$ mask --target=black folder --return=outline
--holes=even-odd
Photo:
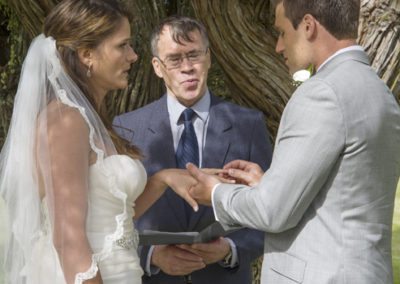
[[[139,245],[150,245],[173,244],[182,244],[205,243],[217,239],[237,230],[241,229],[243,227],[237,227],[224,229],[224,227],[217,221],[214,222],[199,232],[168,232],[162,231],[144,230],[139,233]]]

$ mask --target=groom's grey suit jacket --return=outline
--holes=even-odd
[[[372,69],[364,52],[353,50],[338,55],[321,68],[317,74],[302,84],[293,95],[284,110],[277,136],[271,167],[264,175],[259,185],[251,190],[243,186],[227,185],[218,186],[214,193],[214,197],[217,219],[226,224],[239,224],[265,231],[265,250],[262,274],[262,283],[269,284],[294,283],[317,284],[392,284],[391,249],[391,233],[395,192],[400,170],[400,111],[393,95]]]
[[[222,100],[211,94],[209,118],[202,164],[204,168],[221,168],[226,163],[235,159],[251,160],[265,169],[269,167],[272,154],[272,150],[265,124],[264,117],[261,112],[245,108]],[[149,176],[162,169],[169,168],[176,168],[175,153],[167,106],[167,98],[165,94],[162,98],[140,109],[116,117],[113,124],[120,135],[139,147],[145,156],[143,162]],[[200,206],[199,212],[191,214],[189,225],[186,219],[183,200],[169,188],[162,197],[140,218],[136,224],[138,230],[150,229],[165,231],[198,231],[215,220],[212,208]],[[238,284],[251,283],[251,262],[263,253],[263,232],[250,229],[243,229],[227,236],[236,243],[240,264],[236,269],[227,269],[216,263],[191,274],[193,284],[215,283]],[[183,277],[169,276],[161,272],[155,275],[143,277],[143,283],[155,283],[170,284],[183,283]],[[149,247],[140,247],[141,264],[144,269],[147,258]]]

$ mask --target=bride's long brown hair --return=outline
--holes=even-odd
[[[99,115],[111,137],[118,153],[122,154],[126,154],[134,158],[141,158],[141,153],[138,148],[116,134],[108,117],[108,113],[105,103],[100,106],[96,105],[94,96],[86,75],[87,68],[79,59],[77,51],[81,49],[94,49],[118,29],[124,18],[131,19],[131,15],[127,11],[120,3],[115,0],[64,0],[56,6],[46,18],[43,31],[46,36],[51,36],[56,40],[57,48],[67,73],[71,77],[81,90]]]

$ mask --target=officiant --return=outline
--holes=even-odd
[[[250,160],[260,165],[265,170],[269,167],[272,149],[263,114],[258,111],[246,108],[224,101],[209,90],[207,84],[207,77],[211,62],[211,54],[207,32],[202,23],[188,17],[169,17],[161,22],[155,29],[151,37],[152,62],[155,73],[165,82],[166,94],[156,101],[140,109],[115,117],[114,125],[119,134],[143,150],[145,167],[149,176],[163,168],[184,168],[188,161],[204,168],[221,168],[225,164],[236,159]],[[187,249],[174,245],[162,245],[144,246],[140,248],[141,264],[145,272],[143,283],[175,284],[180,283],[199,283],[244,284],[252,282],[251,263],[263,253],[263,233],[252,229],[242,229],[223,238],[207,243],[196,244]],[[138,230],[149,229],[163,231],[200,231],[215,220],[212,208],[202,205],[197,213],[186,205],[185,201],[169,189],[137,223]]]

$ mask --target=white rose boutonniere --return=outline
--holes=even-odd
[[[311,65],[306,69],[302,69],[300,70],[295,72],[292,77],[293,81],[293,85],[297,87],[299,86],[305,81],[310,78],[313,73],[313,65]]]

